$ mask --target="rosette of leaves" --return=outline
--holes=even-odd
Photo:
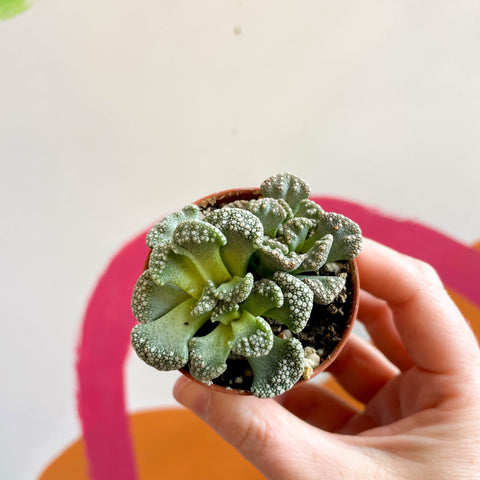
[[[228,358],[233,355],[246,357],[254,374],[250,393],[263,398],[278,395],[290,389],[301,377],[305,367],[304,349],[297,337],[281,338],[272,333],[271,322],[283,324],[292,334],[301,332],[309,320],[314,302],[326,305],[334,301],[345,286],[345,277],[319,274],[327,263],[356,258],[361,248],[361,232],[356,224],[340,214],[324,212],[319,205],[309,200],[310,188],[303,180],[290,174],[279,174],[264,181],[261,186],[261,195],[258,199],[234,201],[222,207],[203,212],[193,204],[166,217],[149,231],[146,241],[151,250],[148,266],[138,280],[132,296],[132,310],[140,324],[134,327],[131,334],[132,345],[138,356],[148,364],[160,370],[170,370],[185,367],[198,380],[209,382],[226,372]]]

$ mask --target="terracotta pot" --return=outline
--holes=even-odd
[[[320,373],[326,370],[339,354],[345,345],[354,325],[358,310],[360,287],[357,264],[355,260],[350,261],[353,287],[352,301],[353,305],[346,323],[346,327],[339,342],[327,358],[319,366],[314,369],[313,373],[309,379],[301,379],[295,384],[293,388],[304,382],[309,380]],[[201,208],[218,207],[237,200],[250,200],[260,197],[260,188],[238,188],[223,191],[209,195],[198,200],[194,203]],[[229,394],[244,395],[252,395],[249,391],[223,387],[212,383],[208,384],[200,381],[193,377],[186,369],[182,368],[181,373],[197,383],[214,390]]]

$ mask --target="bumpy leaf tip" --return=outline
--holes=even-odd
[[[195,318],[191,317],[190,312],[195,302],[194,298],[183,302],[165,315],[155,321],[135,326],[131,333],[131,343],[138,356],[148,364],[160,370],[174,370],[183,367],[187,362],[189,357],[188,342],[209,317],[204,316]]]
[[[332,235],[328,234],[318,240],[314,244],[303,256],[303,262],[294,273],[309,272],[318,272],[325,264],[330,254],[333,239]]]
[[[306,242],[306,246],[310,246],[316,241],[328,234],[333,236],[333,241],[328,257],[327,262],[333,262],[339,260],[353,260],[360,252],[362,244],[362,233],[360,227],[350,219],[340,214],[332,212],[325,212],[318,221],[316,228],[312,235]]]
[[[244,278],[234,276],[231,280],[220,285],[215,291],[215,295],[218,299],[228,303],[241,303],[247,299],[253,287],[254,282],[254,278],[251,273],[247,273]]]
[[[262,224],[258,218],[248,211],[236,208],[227,208],[215,210],[206,215],[205,220],[216,227],[224,235],[226,240],[221,250],[221,255],[224,262],[229,271],[234,275],[242,277],[246,274],[249,258],[258,248],[264,233]]]
[[[195,266],[202,277],[207,281],[212,281],[216,286],[231,279],[231,275],[223,263],[220,253],[220,248],[228,242],[222,232],[213,225],[199,220],[193,220],[184,222],[177,226],[174,232],[172,242],[172,248],[177,254],[186,256]]]
[[[251,390],[254,395],[261,398],[270,398],[281,394],[289,390],[300,378],[304,370],[304,352],[300,341],[294,338],[286,339],[281,339],[275,336],[272,348],[268,356],[254,357],[248,359],[253,371],[253,382]]]
[[[313,292],[306,284],[292,275],[284,272],[276,272],[272,278],[279,286],[283,293],[284,301],[282,307],[273,309],[266,312],[264,315],[275,319],[286,325],[293,333],[297,333],[303,330],[309,319],[311,311],[313,307]]]
[[[260,261],[261,269],[259,268],[260,273],[267,275],[277,271],[282,271],[289,272],[297,269],[302,263],[304,259],[303,255],[299,255],[295,252],[291,252],[285,255],[279,248],[272,248],[267,244],[261,247],[257,252],[258,257]]]
[[[185,256],[175,254],[170,245],[162,243],[158,243],[154,248],[151,253],[149,261],[149,269],[152,280],[162,286],[169,284],[173,284],[177,286],[193,297],[198,297],[203,290],[204,280],[197,270],[192,262]]]
[[[235,353],[248,357],[255,357],[267,355],[272,347],[273,343],[273,333],[268,323],[263,318],[254,316],[247,311],[243,311],[242,315],[239,320],[232,321],[231,326],[234,334],[234,338],[230,344],[231,350]]]
[[[151,271],[146,269],[139,278],[136,284],[132,295],[131,306],[134,315],[140,323],[147,323],[159,318],[190,297],[184,290],[171,283],[162,286],[158,285],[152,278]]]
[[[242,308],[256,316],[261,315],[268,311],[276,308],[280,308],[283,304],[284,298],[281,288],[271,279],[262,279],[255,282],[252,289],[252,292],[242,305]]]
[[[230,352],[230,342],[233,337],[233,333],[231,327],[221,324],[219,324],[211,333],[205,336],[192,338],[189,343],[190,354],[189,367],[190,373],[199,380],[204,381],[209,381],[221,375],[227,368],[226,360]]]
[[[261,198],[248,201],[242,200],[227,204],[225,208],[239,208],[247,210],[256,216],[262,223],[265,235],[274,238],[280,226],[289,216],[289,210],[285,208],[285,204],[274,198]]]
[[[300,178],[288,173],[283,173],[270,177],[264,181],[261,186],[261,192],[264,197],[269,197],[279,199],[284,199],[295,213],[301,201],[307,199],[310,195],[311,191],[309,186]]]
[[[198,207],[194,205],[188,205],[182,209],[167,216],[151,228],[146,237],[146,243],[148,247],[152,248],[156,246],[157,244],[166,242],[167,243],[171,240],[175,228],[181,223],[188,220],[197,220],[200,216],[200,212]]]
[[[204,315],[213,311],[218,302],[218,298],[216,298],[215,293],[215,287],[212,281],[207,281],[200,298],[191,311],[192,316],[196,317]]]
[[[314,302],[323,305],[327,305],[333,302],[345,286],[346,280],[340,276],[298,276],[312,291],[314,295]]]

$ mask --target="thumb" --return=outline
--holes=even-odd
[[[230,395],[209,389],[182,376],[177,382],[174,388],[174,395],[178,402],[190,409],[208,424],[268,478],[279,480],[311,478],[312,472],[312,457],[317,459],[321,451],[323,470],[326,463],[342,461],[338,446],[346,447],[335,436],[317,429],[299,419],[285,409],[273,399],[260,399],[252,396]],[[338,463],[335,468],[338,472]]]

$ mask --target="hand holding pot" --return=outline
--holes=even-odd
[[[174,393],[177,400],[202,418],[268,478],[277,480],[322,478],[377,479],[473,478],[480,470],[480,350],[473,334],[462,316],[448,296],[434,270],[426,264],[400,254],[371,241],[366,241],[358,261],[363,290],[360,304],[359,317],[366,327],[376,347],[352,336],[330,371],[341,385],[354,397],[366,405],[363,411],[358,411],[316,382],[307,382],[274,399],[263,400],[254,397],[225,395],[205,388],[183,377],[178,380]]]

